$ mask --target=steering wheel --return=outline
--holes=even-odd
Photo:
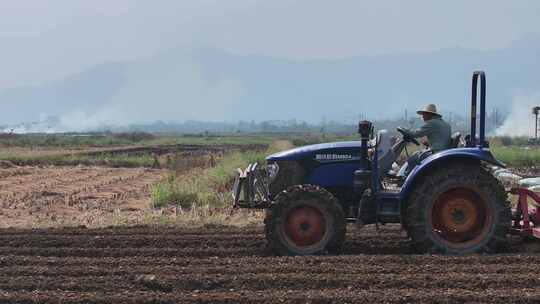
[[[421,144],[414,138],[413,138],[411,134],[405,129],[401,127],[399,127],[398,126],[397,131],[401,133],[405,141],[408,141],[414,143],[414,144],[419,146]]]

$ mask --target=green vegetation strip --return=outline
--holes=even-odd
[[[79,154],[65,155],[28,156],[8,155],[2,156],[2,160],[8,161],[16,165],[28,165],[32,166],[37,165],[48,165],[63,166],[86,165],[105,166],[116,167],[151,167],[155,164],[155,160],[153,156],[149,154],[136,155],[118,154],[112,154],[102,153],[104,154],[90,155]]]
[[[492,146],[491,149],[496,158],[509,166],[514,167],[529,167],[538,166],[540,163],[540,150],[538,147],[532,146],[521,147],[517,146]]]
[[[167,179],[154,186],[152,193],[152,201],[153,207],[161,207],[167,205],[178,205],[183,208],[198,207],[202,206],[223,207],[231,203],[231,199],[230,188],[235,177],[237,168],[244,168],[250,163],[258,162],[263,164],[267,155],[271,153],[292,147],[289,141],[275,141],[267,151],[261,152],[235,152],[224,157],[213,167],[204,169],[194,169],[190,173],[182,175],[171,174]]]
[[[64,134],[0,134],[0,147],[58,147],[67,148],[125,146],[133,145],[144,146],[169,145],[183,144],[186,145],[224,145],[269,144],[275,141],[282,140],[288,140],[292,141],[294,145],[298,146],[323,142],[357,139],[355,134],[343,134],[319,133],[315,132],[311,133],[273,133],[239,134],[230,133],[224,134],[186,134],[182,135],[172,134],[152,134],[141,132],[132,132],[130,133],[94,133],[84,134],[80,133]]]
[[[95,134],[0,134],[0,146],[5,147],[61,147],[65,148],[124,146],[134,145],[145,146],[187,144],[188,145],[209,145],[232,144],[244,145],[247,144],[268,144],[277,139],[281,138],[290,137],[282,134],[236,135],[232,134],[222,135],[174,135],[160,134],[158,135],[140,132],[135,132],[131,133]]]
[[[77,134],[79,133],[68,134],[0,134],[0,145],[7,147],[74,147],[97,146],[116,146],[123,145],[140,144],[152,141],[158,138],[150,133],[136,132],[130,133],[100,134]]]

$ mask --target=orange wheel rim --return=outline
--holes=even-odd
[[[491,214],[487,203],[475,191],[465,188],[456,188],[443,193],[435,202],[431,214],[431,220],[434,231],[438,237],[451,245],[458,246],[466,246],[482,240],[491,222]]]
[[[309,206],[302,206],[291,210],[286,219],[284,227],[284,231],[286,235],[296,246],[303,247],[313,245],[321,241],[326,233],[326,221],[322,213],[316,208]]]

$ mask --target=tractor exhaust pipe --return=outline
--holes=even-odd
[[[361,146],[361,159],[366,160],[368,157],[368,142],[373,131],[373,126],[371,122],[367,121],[363,120],[365,121],[360,121],[358,125],[358,133],[360,134]]]
[[[485,113],[486,83],[486,79],[484,71],[476,71],[473,73],[472,82],[471,109],[471,125],[470,140],[467,146],[473,147],[477,146],[481,148],[486,147],[485,136]],[[477,143],[476,132],[477,106],[478,86],[478,79],[480,76],[480,113],[479,138]]]

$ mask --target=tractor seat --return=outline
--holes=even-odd
[[[457,148],[459,144],[461,136],[461,134],[460,132],[456,132],[451,136],[449,148]]]

